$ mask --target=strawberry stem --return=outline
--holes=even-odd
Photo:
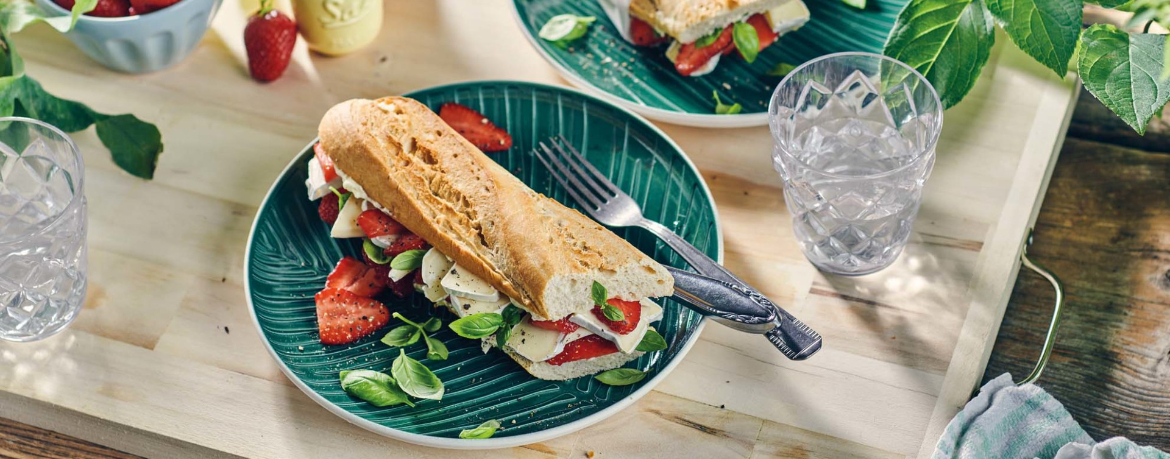
[[[266,15],[273,10],[272,0],[260,0],[260,9],[256,16],[261,16],[261,17]]]

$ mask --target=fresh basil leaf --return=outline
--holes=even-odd
[[[1170,81],[1158,78],[1164,70],[1162,59],[1166,45],[1165,38],[1159,35],[1126,33],[1111,25],[1098,24],[1090,27],[1083,34],[1078,67],[1085,86],[1092,94],[1140,134],[1144,134],[1146,126],[1155,113],[1170,101]]]
[[[496,346],[502,349],[507,343],[510,339],[514,326],[515,325],[504,324],[497,332],[495,336]]]
[[[508,304],[502,311],[501,316],[504,324],[509,325],[515,325],[522,321],[524,316],[524,311],[512,304]]]
[[[974,85],[989,57],[994,41],[994,19],[981,0],[911,0],[901,11],[886,43],[883,54],[902,61],[923,74],[938,92],[944,107],[948,108],[961,101]]]
[[[428,333],[435,333],[440,329],[442,324],[441,320],[437,317],[430,317],[423,325],[423,329]]]
[[[651,328],[646,330],[646,333],[643,338],[639,343],[636,348],[637,351],[648,352],[652,352],[665,349],[668,347],[664,337],[655,330]]]
[[[759,52],[759,39],[758,34],[754,26],[745,22],[738,22],[733,25],[732,35],[734,44],[742,57],[746,62],[751,63],[755,60]]]
[[[696,49],[705,47],[709,46],[715,42],[723,32],[723,29],[717,29],[711,33],[702,37],[701,37],[694,42],[694,45]]]
[[[421,266],[423,257],[428,250],[416,249],[412,250],[408,250],[397,255],[390,263],[391,268],[406,271],[410,271],[418,268]]]
[[[401,389],[392,377],[383,373],[370,370],[348,370],[340,372],[339,378],[344,391],[350,395],[368,402],[377,407],[382,407],[403,404],[413,407],[414,405],[409,399],[408,395]]]
[[[405,347],[416,343],[422,334],[418,328],[411,325],[403,325],[393,329],[382,338],[381,342],[389,346],[396,347]]]
[[[771,76],[782,77],[787,76],[791,71],[795,70],[796,66],[785,62],[780,62],[772,69],[767,72],[767,75]]]
[[[363,250],[368,258],[376,264],[383,265],[390,263],[391,258],[385,254],[382,248],[377,246],[369,238],[363,238]]]
[[[621,321],[625,320],[623,311],[616,307],[607,303],[601,306],[601,310],[604,316],[608,319],[612,321]]]
[[[329,186],[331,192],[335,194],[338,198],[339,202],[338,207],[340,209],[344,208],[346,203],[352,195],[352,193],[347,191],[348,192],[343,193],[335,187]]]
[[[445,390],[444,386],[440,379],[424,365],[416,360],[405,355],[404,350],[400,349],[400,356],[393,361],[391,368],[391,375],[405,393],[417,398],[437,400],[441,400]]]
[[[737,103],[730,105],[723,104],[717,92],[718,91],[713,91],[713,96],[716,102],[715,113],[722,115],[729,115],[741,113],[742,109],[741,104]]]
[[[448,350],[444,343],[438,339],[427,336],[424,336],[428,348],[427,359],[430,360],[446,360],[449,354]]]
[[[1009,38],[1022,50],[1053,71],[1060,77],[1064,77],[1068,70],[1068,64],[1076,48],[1082,25],[1083,6],[1081,1],[1059,0],[984,0],[988,11],[1000,21]]]
[[[596,281],[594,281],[591,287],[591,298],[594,304],[598,306],[604,305],[608,299],[608,294],[607,290],[603,285]]]
[[[616,368],[601,373],[595,376],[595,379],[606,385],[615,386],[624,386],[633,384],[638,382],[645,378],[646,373],[636,369],[628,368]]]
[[[477,313],[461,318],[450,323],[448,327],[458,335],[470,339],[480,339],[491,335],[497,331],[504,323],[501,315],[494,313]]]
[[[399,319],[413,327],[421,331],[425,328],[423,325],[408,319],[399,313],[397,312],[392,313],[392,317]]]
[[[467,430],[462,430],[459,435],[459,438],[464,439],[484,439],[491,438],[500,426],[500,422],[496,420],[490,420],[473,429]]]
[[[867,0],[842,0],[842,2],[848,5],[858,9],[864,10],[867,5]]]

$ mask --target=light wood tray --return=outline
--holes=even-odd
[[[250,323],[242,285],[243,251],[255,208],[280,170],[314,135],[319,117],[334,103],[354,97],[374,97],[471,79],[517,79],[564,84],[515,29],[507,0],[388,1],[384,31],[374,46],[342,58],[309,57],[301,47],[283,80],[262,86],[246,77],[241,41],[244,13],[256,7],[228,0],[200,49],[175,69],[143,77],[115,74],[88,60],[65,38],[40,25],[14,38],[31,74],[58,96],[80,100],[103,112],[130,112],[160,125],[166,146],[155,181],[144,182],[117,170],[91,130],[76,135],[88,166],[90,286],[84,312],[70,330],[36,344],[0,344],[0,415],[147,456],[348,457],[580,457],[588,450],[610,457],[741,457],[745,456],[900,457],[928,455],[945,425],[979,382],[1017,270],[1022,241],[1041,200],[1078,91],[1075,77],[1060,81],[1001,38],[975,91],[947,114],[937,159],[910,245],[894,266],[876,275],[853,279],[823,276],[801,257],[771,164],[768,129],[707,130],[663,125],[700,167],[715,196],[724,227],[727,265],[824,335],[826,348],[807,362],[790,362],[760,339],[712,324],[678,369],[649,396],[610,420],[556,440],[501,452],[482,453],[430,450],[381,438],[336,418],[303,395],[279,372]]]

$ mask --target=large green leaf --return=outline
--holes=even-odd
[[[886,44],[884,54],[906,63],[923,74],[937,90],[945,107],[950,107],[956,104],[970,91],[989,57],[994,41],[994,20],[981,0],[912,0],[901,12]]]
[[[1170,81],[1161,79],[1165,38],[1160,35],[1127,33],[1113,26],[1098,24],[1085,31],[1082,37],[1082,48],[1078,64],[1080,74],[1087,89],[1104,104],[1140,134],[1144,134],[1147,123],[1170,99]]]
[[[1122,5],[1131,2],[1131,0],[1084,0],[1088,3],[1092,3],[1108,8],[1114,8]]]
[[[142,121],[130,114],[113,116],[103,117],[96,122],[96,132],[100,140],[110,151],[115,163],[124,170],[138,177],[152,180],[159,155],[164,151],[160,133],[156,126]]]
[[[72,29],[79,16],[94,9],[98,0],[79,0],[75,2],[71,16],[51,16],[45,13],[40,7],[24,0],[4,0],[0,5],[0,27],[8,34],[19,32],[25,27],[36,22],[44,22],[60,32],[64,33]]]
[[[1082,23],[1083,5],[1081,0],[985,0],[988,10],[1001,22],[1010,39],[1023,51],[1062,77],[1067,73],[1069,62],[1075,50]]]

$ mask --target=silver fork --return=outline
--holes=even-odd
[[[772,344],[791,360],[804,360],[821,349],[822,339],[819,334],[771,301],[662,224],[645,218],[639,205],[592,165],[561,135],[550,139],[551,148],[542,141],[534,152],[536,156],[585,212],[598,222],[611,227],[625,227],[636,226],[646,229],[661,239],[685,260],[698,273],[727,283],[747,293],[774,311],[777,316],[764,334]],[[761,333],[760,328],[717,318],[723,324],[746,332]]]

